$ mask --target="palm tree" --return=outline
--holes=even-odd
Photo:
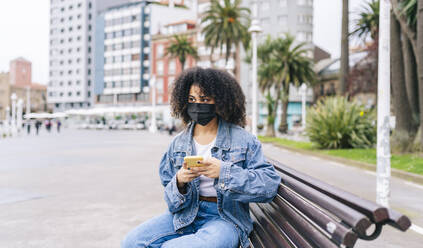
[[[188,56],[190,56],[196,59],[198,59],[197,48],[192,45],[191,41],[188,40],[187,36],[181,35],[173,35],[174,39],[169,47],[166,48],[166,55],[170,55],[172,58],[177,57],[179,61],[183,71],[185,66],[185,62]]]
[[[250,9],[241,7],[241,0],[224,0],[222,3],[218,0],[212,0],[211,3],[210,9],[206,11],[204,16],[201,21],[205,26],[202,31],[205,37],[205,45],[211,48],[210,60],[213,66],[213,53],[216,48],[220,48],[221,54],[225,46],[225,59],[227,63],[231,55],[232,47],[236,47],[235,53],[233,54],[235,63],[237,63],[237,59],[239,52],[239,45],[241,41],[245,49],[247,48],[249,43],[250,37],[248,30],[250,19]]]
[[[276,99],[277,103],[280,99],[282,103],[282,111],[281,122],[278,130],[283,133],[287,133],[287,113],[289,98],[289,86],[292,84],[297,87],[302,83],[313,83],[315,78],[315,74],[312,67],[312,60],[305,55],[308,51],[305,47],[305,43],[296,44],[294,37],[288,34],[286,34],[284,38],[278,38],[272,41],[268,39],[264,45],[259,47],[263,51],[257,50],[262,53],[267,54],[268,58],[264,59],[259,57],[260,63],[258,74],[261,88],[274,88],[277,94]]]
[[[349,13],[348,0],[343,0],[342,9],[342,19],[341,42],[341,54],[340,81],[340,86],[338,90],[338,94],[342,95],[345,94],[347,81],[349,72],[349,42],[348,37]]]
[[[257,49],[258,61],[260,65],[258,69],[258,73],[259,85],[260,89],[263,93],[267,92],[266,97],[266,101],[268,112],[267,117],[267,121],[266,136],[275,137],[275,129],[274,124],[276,117],[276,113],[278,108],[278,104],[280,99],[280,87],[276,88],[275,85],[277,72],[277,68],[272,57],[273,49],[273,42],[270,36],[268,36],[264,43],[259,45]],[[276,96],[272,97],[272,92],[276,92]],[[251,58],[248,55],[247,59],[248,63]]]
[[[372,40],[376,40],[378,36],[379,26],[379,12],[380,0],[373,0],[365,4],[362,8],[359,14],[359,18],[355,22],[355,29],[349,35],[354,35],[364,40],[370,35]]]

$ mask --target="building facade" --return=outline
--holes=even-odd
[[[94,96],[93,92],[94,88],[94,36],[96,14],[112,5],[130,1],[118,0],[51,0],[50,5],[50,22],[49,71],[48,94],[48,102],[53,105],[55,111],[61,111],[72,108],[79,108],[90,107],[93,103]]]
[[[20,57],[20,58],[15,59],[10,62],[10,85],[26,86],[31,84],[32,80],[32,73],[31,69],[32,67],[31,62],[25,59]]]
[[[150,103],[150,95],[149,82],[152,74],[151,67],[152,62],[151,51],[151,40],[153,35],[160,33],[164,26],[171,22],[179,21],[185,18],[192,18],[194,15],[193,11],[175,3],[174,7],[158,2],[143,1],[119,5],[108,9],[100,14],[97,19],[96,39],[95,80],[95,84],[96,104],[103,105],[144,105]],[[163,102],[163,95],[160,95],[161,102]]]
[[[169,104],[169,94],[171,85],[175,79],[182,71],[182,66],[178,58],[173,58],[166,54],[166,49],[170,46],[174,39],[173,38],[174,35],[182,35],[187,37],[191,44],[195,46],[196,42],[195,40],[197,32],[195,28],[195,21],[191,20],[186,20],[178,22],[172,23],[165,25],[160,34],[157,34],[152,37],[152,73],[156,78],[156,91],[157,103],[162,104]],[[188,55],[185,62],[185,69],[195,66],[196,62],[194,58]]]
[[[0,121],[5,120],[6,118],[6,108],[10,106],[10,80],[9,73],[7,72],[4,72],[0,73]]]
[[[52,110],[47,103],[47,86],[27,81],[27,80],[32,78],[31,74],[32,70],[31,62],[28,61],[22,58],[18,58],[10,62],[10,71],[6,73],[0,73],[0,120],[6,120],[6,109],[11,106],[11,95],[16,93],[17,99],[23,99],[23,112],[25,115],[27,108],[27,104],[30,104],[30,112],[47,112]],[[12,78],[11,75],[15,75]]]

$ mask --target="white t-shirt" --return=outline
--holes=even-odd
[[[200,177],[200,188],[199,190],[200,196],[212,197],[216,197],[217,195],[215,188],[213,186],[214,182],[214,178],[210,178],[202,175]],[[204,158],[202,159],[210,158],[211,156],[211,149],[214,145],[216,140],[216,137],[212,142],[206,145],[202,145],[198,143],[194,140],[196,152],[197,157],[198,156],[202,156]]]

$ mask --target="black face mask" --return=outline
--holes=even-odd
[[[207,125],[216,115],[215,110],[215,104],[210,104],[192,103],[188,103],[188,108],[187,110],[188,114],[192,120],[198,123],[203,126]]]

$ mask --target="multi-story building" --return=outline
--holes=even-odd
[[[129,2],[128,0],[51,0],[50,7],[50,32],[49,63],[48,102],[53,104],[55,112],[71,108],[80,108],[92,106],[93,101],[94,77],[94,39],[95,21],[97,13],[114,4]]]
[[[10,62],[10,84],[13,85],[26,86],[31,84],[32,80],[32,74],[31,69],[32,67],[31,62],[21,57],[16,59],[15,59]]]
[[[151,40],[153,35],[158,34],[165,25],[172,22],[194,17],[194,12],[184,6],[178,5],[184,2],[174,2],[175,6],[170,6],[166,3],[146,1],[139,1],[115,6],[110,8],[98,15],[97,22],[96,36],[95,83],[95,93],[97,96],[97,104],[119,104],[142,105],[150,102],[149,98],[150,92],[148,87],[151,74]]]
[[[195,28],[195,20],[185,20],[177,22],[171,23],[164,26],[159,34],[153,35],[152,40],[152,66],[151,74],[156,77],[156,95],[158,103],[169,103],[169,93],[170,86],[173,82],[178,74],[182,72],[182,66],[178,59],[179,58],[173,58],[166,54],[166,49],[170,46],[174,39],[173,36],[178,35],[186,36],[189,41],[195,46],[196,42],[195,40],[197,32]],[[197,63],[194,58],[189,55],[186,59],[184,69],[192,67]]]
[[[1,72],[0,75],[0,121],[5,120],[6,118],[6,108],[10,106],[10,84],[9,73],[7,72]]]
[[[31,82],[32,75],[31,74],[32,69],[31,62],[26,60],[23,58],[18,58],[10,62],[10,71],[6,73],[0,73],[0,120],[6,119],[6,108],[11,106],[11,95],[16,93],[17,99],[22,99],[24,104],[23,112],[25,113],[27,109],[27,104],[30,103],[30,112],[48,112],[50,109],[47,103],[47,86],[40,84]]]

